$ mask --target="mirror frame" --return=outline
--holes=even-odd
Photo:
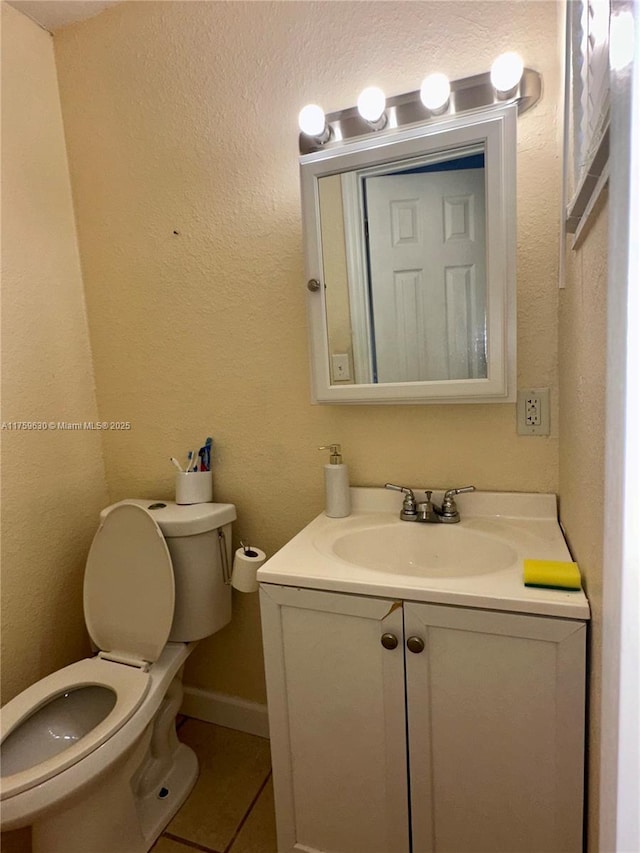
[[[307,297],[311,374],[312,402],[325,404],[408,403],[507,403],[516,400],[516,150],[517,106],[511,104],[491,107],[404,130],[390,130],[346,143],[330,143],[322,150],[299,157],[307,282],[316,279],[321,285],[315,292],[310,289]],[[487,378],[474,379],[331,385],[318,182],[321,177],[397,162],[421,155],[472,146],[482,144],[485,150],[487,323]]]

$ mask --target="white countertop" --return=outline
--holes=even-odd
[[[258,581],[265,583],[357,594],[586,620],[590,618],[589,604],[582,590],[570,591],[525,586],[523,580],[523,560],[527,558],[570,561],[571,557],[557,520],[556,495],[480,492],[460,495],[456,498],[462,521],[457,524],[447,525],[400,521],[401,495],[386,489],[352,487],[352,514],[345,518],[335,520],[321,513],[258,570]],[[404,569],[381,560],[376,569],[357,565],[336,556],[331,545],[332,540],[352,531],[375,527],[382,524],[386,525],[395,537],[402,537],[406,528],[421,528],[408,534],[418,541],[433,542],[439,528],[473,532],[509,546],[515,557],[508,566],[497,571],[461,576],[441,570],[434,576],[421,575],[419,569]],[[442,493],[434,491],[433,502],[441,503]],[[418,501],[423,500],[421,490],[414,490]]]

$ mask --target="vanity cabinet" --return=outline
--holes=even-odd
[[[586,627],[584,621],[406,601],[263,584],[260,591],[268,694],[279,853],[297,850],[342,853],[576,853],[582,850],[582,829]]]

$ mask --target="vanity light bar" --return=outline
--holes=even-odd
[[[490,106],[517,103],[519,115],[531,108],[539,100],[542,90],[542,79],[540,73],[525,67],[520,81],[513,89],[505,93],[495,90],[490,72],[459,79],[450,83],[451,89],[446,108],[433,111],[424,106],[419,90],[387,98],[385,111],[386,117],[384,133],[413,124],[439,120],[468,111]],[[327,114],[324,137],[327,141],[322,142],[321,138],[299,133],[299,150],[301,155],[337,146],[354,138],[372,133],[372,123],[363,118],[356,107]]]

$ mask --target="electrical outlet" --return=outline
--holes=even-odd
[[[521,435],[550,435],[549,398],[549,388],[543,389],[532,389],[518,391],[517,400],[517,433]]]
[[[541,405],[539,396],[535,394],[527,394],[525,400],[525,410],[524,414],[525,424],[527,427],[540,426],[541,422]]]

